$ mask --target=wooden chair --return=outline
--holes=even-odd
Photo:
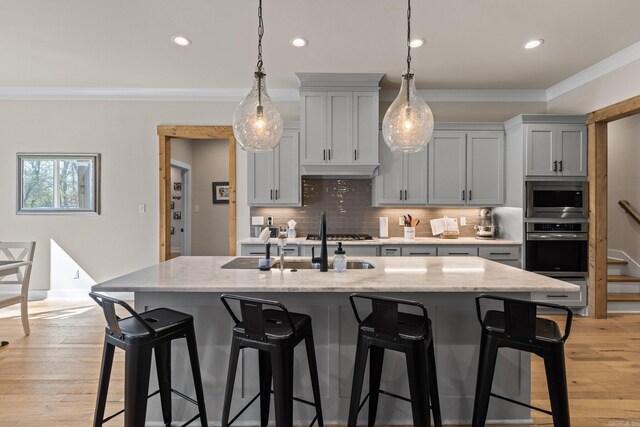
[[[30,278],[36,242],[0,242],[0,260],[7,261],[22,261],[29,262],[29,264],[10,270],[1,271],[0,272],[0,285],[21,285],[20,293],[11,292],[6,294],[0,292],[0,308],[2,308],[17,304],[21,304],[21,316],[23,328],[25,335],[29,335],[30,331],[28,315],[28,294]]]

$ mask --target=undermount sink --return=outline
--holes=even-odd
[[[313,263],[306,261],[289,261],[285,260],[284,267],[285,265],[285,269],[320,269],[320,263]],[[365,261],[347,261],[347,270],[351,269],[355,270],[364,269],[372,269],[376,267],[373,264]],[[279,269],[279,261],[276,261],[271,269]],[[329,270],[333,270],[333,263],[329,261]]]

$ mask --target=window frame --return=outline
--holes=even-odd
[[[21,215],[100,215],[100,205],[101,185],[100,181],[101,171],[101,155],[98,153],[61,153],[39,152],[21,152],[16,155],[17,162],[16,179],[16,214]],[[78,159],[85,159],[93,161],[93,173],[94,187],[92,196],[95,202],[92,209],[77,209],[45,208],[31,209],[22,207],[23,187],[23,166],[24,160],[35,160],[33,159],[46,160],[62,160],[69,159],[73,160]]]

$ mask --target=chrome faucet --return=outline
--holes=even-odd
[[[312,247],[312,263],[316,264],[320,263],[320,272],[328,272],[328,260],[327,237],[326,214],[323,210],[319,230],[319,234],[321,238],[321,253],[319,258],[316,258],[315,255],[314,247]]]

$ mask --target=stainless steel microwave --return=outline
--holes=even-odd
[[[529,181],[527,184],[527,209],[526,214],[527,218],[588,218],[587,186],[587,182],[569,181],[562,182],[554,181]]]

